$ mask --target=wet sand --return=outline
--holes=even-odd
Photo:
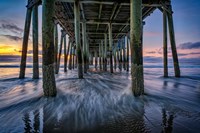
[[[194,132],[198,133],[200,129],[200,105],[200,77],[190,70],[187,71],[189,74],[180,78],[171,77],[167,78],[162,78],[162,69],[157,68],[153,69],[147,68],[149,69],[145,69],[145,95],[137,98],[133,97],[130,87],[131,80],[130,73],[124,72],[116,72],[113,74],[106,72],[102,72],[98,70],[92,69],[86,74],[84,79],[78,79],[76,70],[69,71],[65,74],[62,70],[56,78],[58,93],[55,98],[49,98],[43,97],[42,83],[42,79],[34,80],[32,78],[31,70],[28,68],[27,76],[24,80],[17,79],[18,69],[12,71],[12,75],[6,74],[0,78],[0,132],[4,133],[13,132],[48,132],[85,133],[117,133],[148,132]],[[4,68],[5,70],[0,71],[5,71],[10,68]]]

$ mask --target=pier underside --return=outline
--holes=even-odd
[[[84,73],[87,73],[89,65],[93,65],[93,59],[95,55],[95,68],[99,67],[100,70],[107,71],[108,63],[110,73],[115,72],[112,70],[119,68],[121,72],[123,69],[129,72],[129,66],[131,69],[132,83],[131,87],[135,97],[144,94],[143,60],[143,27],[145,24],[144,19],[149,16],[158,8],[163,14],[163,35],[164,77],[168,77],[167,52],[167,28],[169,28],[169,34],[174,64],[175,76],[180,78],[180,71],[176,48],[172,11],[171,0],[126,0],[122,1],[112,0],[41,0],[28,0],[26,21],[25,23],[22,58],[21,62],[19,78],[25,78],[26,58],[31,15],[33,15],[33,28],[34,70],[34,74],[33,78],[39,78],[38,63],[38,21],[37,7],[42,3],[43,12],[42,19],[43,59],[43,84],[44,94],[47,96],[56,96],[56,86],[54,74],[59,74],[60,61],[62,53],[62,47],[64,47],[64,72],[67,72],[67,63],[69,69],[78,68],[78,76],[80,79],[84,78]],[[58,30],[57,26],[58,24],[62,27],[61,40],[60,45],[58,41]],[[68,35],[68,47],[67,42],[66,35]]]

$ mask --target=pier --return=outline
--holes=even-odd
[[[26,60],[27,56],[28,40],[30,32],[30,26],[32,21],[33,49],[33,79],[39,79],[38,44],[38,6],[42,5],[42,62],[43,84],[44,96],[55,96],[57,92],[56,87],[55,74],[59,74],[60,60],[62,53],[62,47],[64,50],[64,72],[67,72],[67,66],[69,70],[74,69],[78,69],[77,77],[83,79],[88,70],[90,65],[94,65],[102,71],[106,71],[113,74],[117,68],[128,72],[130,69],[132,80],[131,87],[134,95],[137,96],[144,94],[143,54],[143,28],[145,25],[145,18],[149,17],[156,9],[160,10],[163,14],[163,49],[164,77],[168,77],[168,58],[167,54],[168,42],[168,31],[169,33],[170,43],[172,52],[172,56],[174,63],[174,67],[175,77],[180,77],[180,70],[176,47],[171,0],[124,0],[123,2],[115,0],[37,0],[28,0],[26,17],[24,29],[24,34],[22,48],[22,52],[19,78],[21,79],[25,78]],[[61,42],[58,42],[58,25],[62,26],[61,37]],[[67,40],[66,35],[70,36]]]

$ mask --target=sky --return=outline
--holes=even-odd
[[[199,12],[200,8],[200,0],[172,0],[172,4],[173,12],[175,33],[177,49],[179,58],[200,58],[200,16]],[[22,39],[23,35],[23,31],[26,13],[26,8],[27,0],[0,0],[0,56],[4,55],[21,55]],[[157,10],[143,21],[147,22],[144,26],[144,34],[143,38],[144,52],[144,56],[149,57],[162,57],[163,32],[162,31],[162,13],[158,10]],[[41,17],[42,19],[41,12],[42,9],[40,5],[39,10],[39,37],[40,51],[41,49]],[[28,55],[32,56],[32,38],[31,36],[32,34],[30,29],[29,46],[28,51]],[[170,41],[168,39],[168,44],[169,48],[168,49],[169,53],[167,54],[171,57]]]

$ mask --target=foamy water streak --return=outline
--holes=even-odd
[[[65,132],[71,133],[76,132],[91,132],[95,133],[106,132],[110,133],[115,132],[159,132],[163,131],[172,132],[198,132],[200,120],[200,108],[199,104],[200,100],[200,78],[197,74],[193,73],[189,70],[185,69],[185,72],[191,74],[182,78],[163,78],[161,75],[162,71],[158,68],[154,69],[149,69],[145,69],[145,89],[146,95],[138,98],[133,97],[130,87],[131,80],[130,73],[124,72],[116,72],[113,74],[97,71],[93,68],[86,74],[84,79],[77,79],[77,70],[69,71],[65,74],[62,70],[56,78],[58,93],[55,98],[49,98],[43,97],[42,83],[42,79],[36,80],[32,80],[31,75],[31,69],[28,69],[28,75],[26,79],[20,80],[11,76],[5,76],[0,79],[0,132]]]

